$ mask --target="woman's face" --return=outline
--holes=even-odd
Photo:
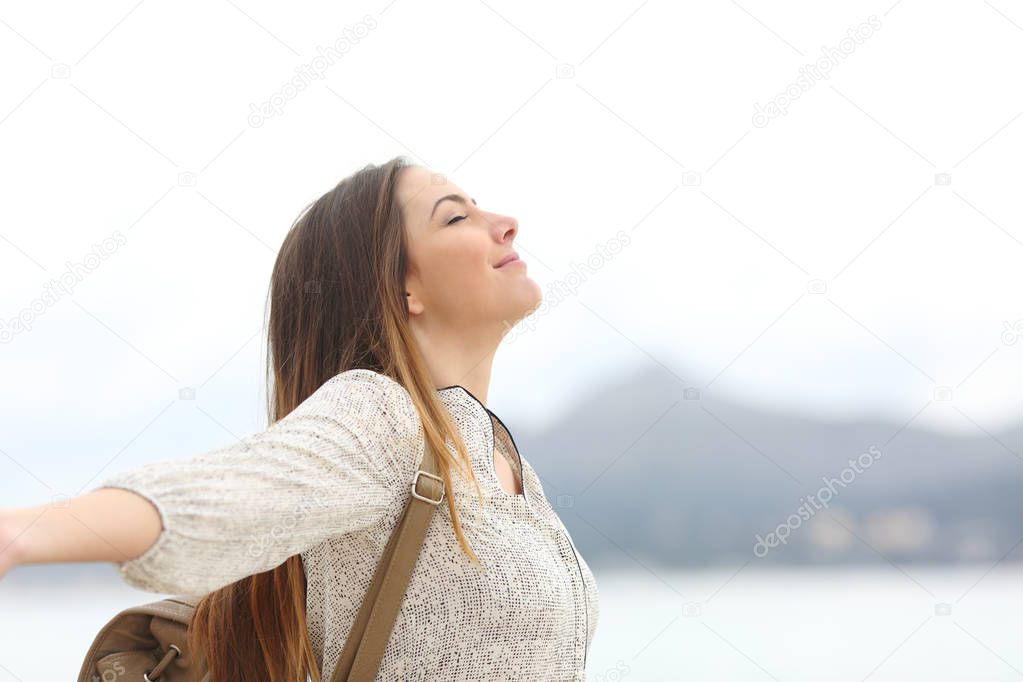
[[[406,284],[410,311],[429,327],[437,325],[469,334],[499,329],[501,337],[516,323],[540,304],[543,296],[539,287],[528,275],[526,262],[521,259],[498,268],[496,264],[515,250],[513,243],[518,231],[518,222],[512,217],[494,213],[477,206],[474,199],[442,175],[420,166],[409,166],[400,171],[397,192],[407,235],[410,263]]]

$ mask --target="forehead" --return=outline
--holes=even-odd
[[[410,227],[421,226],[428,223],[436,200],[445,195],[454,193],[465,195],[461,188],[441,173],[421,166],[412,166],[402,169],[397,186],[397,195],[406,222]]]

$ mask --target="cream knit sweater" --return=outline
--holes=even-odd
[[[307,612],[311,637],[325,681],[330,679],[377,563],[410,494],[411,482],[426,449],[422,426],[406,388],[387,376],[367,369],[351,369],[332,377],[283,419],[241,441],[186,459],[166,459],[107,477],[98,487],[126,488],[149,498],[161,514],[164,529],[154,545],[139,557],[116,565],[127,584],[153,593],[202,595],[254,573],[270,570],[297,553],[302,556],[307,578]],[[467,540],[486,568],[475,567],[457,543],[446,501],[437,507],[383,657],[377,680],[585,680],[586,655],[598,621],[600,599],[594,577],[544,493],[538,475],[519,453],[505,425],[466,389],[456,385],[437,390],[465,442],[487,503],[483,506],[461,474],[453,471],[453,496]],[[494,451],[507,458],[525,493],[512,495],[502,488],[493,464]]]

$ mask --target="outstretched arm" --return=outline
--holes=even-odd
[[[401,502],[419,462],[415,455],[422,434],[407,392],[393,380],[368,370],[350,370],[333,377],[287,415],[264,430],[235,443],[186,459],[166,459],[107,477],[97,488],[68,502],[0,512],[0,524],[13,539],[11,554],[19,564],[61,561],[114,561],[126,582],[141,589],[162,593],[203,594],[252,574],[265,571],[331,537],[371,526]]]
[[[139,556],[155,542],[162,530],[160,515],[151,502],[135,493],[118,488],[101,488],[65,501],[32,507],[0,510],[0,576],[15,565],[60,562],[122,562]]]

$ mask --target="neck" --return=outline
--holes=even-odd
[[[460,331],[456,333],[426,333],[414,326],[413,330],[436,389],[457,385],[464,387],[486,407],[493,359],[500,339],[479,339]]]

